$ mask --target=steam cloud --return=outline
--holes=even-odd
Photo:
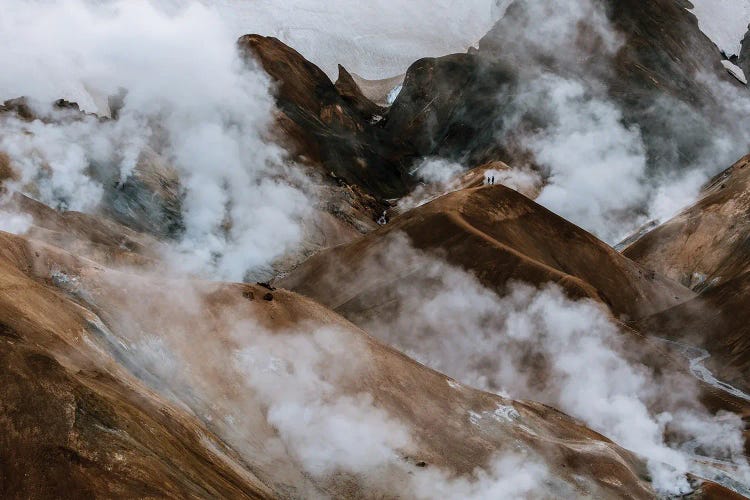
[[[402,458],[416,450],[411,426],[387,413],[357,382],[366,378],[377,359],[363,336],[330,324],[301,323],[291,327],[265,324],[257,302],[249,304],[237,294],[224,296],[220,306],[207,315],[207,301],[214,293],[222,294],[222,285],[167,281],[168,285],[179,287],[181,293],[167,296],[150,278],[100,270],[80,277],[57,271],[58,284],[104,315],[88,319],[97,333],[88,339],[116,357],[131,373],[177,405],[187,407],[234,450],[264,473],[262,477],[297,492],[297,496],[320,497],[322,486],[344,475],[366,487],[398,496],[407,493],[414,498],[427,499],[448,493],[467,498],[495,498],[500,491],[515,498],[543,491],[549,473],[543,460],[522,447],[506,450],[496,456],[486,469],[478,468],[470,475],[457,477],[437,466],[416,470]]]
[[[638,129],[624,127],[619,110],[611,102],[591,97],[580,82],[549,75],[544,75],[528,85],[519,98],[527,103],[533,102],[543,109],[547,106],[548,116],[552,116],[553,126],[530,137],[528,141],[537,161],[549,168],[548,183],[542,190],[536,201],[567,219],[578,223],[608,241],[616,240],[621,235],[623,224],[626,228],[634,221],[628,221],[637,206],[647,201],[649,190],[645,187],[646,155]]]
[[[234,35],[214,10],[195,4],[168,14],[143,1],[91,5],[82,1],[28,2],[8,0],[0,17],[0,65],[15,70],[0,73],[0,97],[32,96],[39,114],[53,114],[56,120],[27,122],[5,117],[0,145],[19,170],[19,179],[8,183],[11,188],[29,192],[54,208],[97,211],[108,185],[91,175],[92,166],[116,166],[109,178],[122,183],[133,175],[146,149],[157,151],[179,170],[183,199],[184,232],[173,249],[183,269],[229,279],[242,279],[248,271],[266,265],[300,240],[300,221],[309,214],[310,196],[303,180],[265,135],[274,111],[268,78],[239,61],[234,50]],[[605,312],[591,302],[571,302],[554,286],[540,291],[518,284],[503,298],[481,286],[474,277],[395,242],[388,252],[430,270],[431,287],[406,282],[399,291],[400,310],[389,322],[371,322],[367,328],[431,366],[478,387],[555,404],[648,459],[656,488],[678,494],[688,490],[684,474],[695,466],[691,453],[708,453],[743,466],[741,421],[726,414],[717,420],[691,401],[690,384],[681,379],[661,379],[624,355],[624,340]],[[354,379],[369,353],[336,330],[312,327],[306,332],[271,332],[259,324],[235,321],[228,340],[213,337],[216,326],[193,314],[202,304],[185,290],[176,308],[184,323],[160,317],[141,296],[106,323],[118,326],[113,336],[129,344],[137,365],[156,377],[156,386],[202,415],[239,451],[250,444],[271,451],[269,460],[283,461],[287,452],[314,478],[343,470],[352,474],[401,468],[397,454],[412,445],[409,428],[375,405],[369,393],[340,391],[341,380]],[[691,197],[703,177],[697,170],[681,180],[675,192],[666,181],[653,189],[640,131],[625,125],[616,106],[577,79],[544,73],[524,88],[518,104],[529,107],[548,94],[553,127],[527,138],[542,165],[549,169],[549,184],[538,197],[542,203],[610,240],[619,236],[610,230],[612,221],[636,224],[648,215],[629,221],[626,210],[650,202],[653,213],[666,214],[679,205],[674,198]],[[415,496],[429,498],[438,492],[464,498],[532,495],[549,472],[536,459],[509,453],[471,479],[456,479],[435,468],[410,480]],[[586,2],[564,2],[566,17],[547,15],[551,4],[542,2],[538,27],[527,38],[564,47],[573,35],[570,28],[583,19],[600,27],[605,46],[613,49],[618,43],[602,16]],[[102,122],[92,116],[72,119],[42,104],[62,96],[78,101],[84,109],[106,114],[113,112],[104,96],[114,95],[127,90],[118,121]],[[457,166],[433,160],[418,169],[426,181],[448,184]],[[0,215],[4,229],[23,233],[31,222],[25,217]],[[248,432],[262,422],[279,435],[258,445]],[[528,359],[542,360],[549,376],[541,381],[524,368]],[[683,435],[682,446],[665,441],[665,430]],[[206,356],[233,363],[202,364]],[[127,328],[133,317],[152,322]],[[350,360],[344,367],[330,363],[329,359]],[[113,289],[129,284],[120,275]],[[670,407],[654,411],[657,401]]]
[[[403,213],[426,203],[447,192],[457,189],[460,185],[458,176],[466,169],[461,164],[440,158],[424,158],[415,165],[410,173],[415,178],[420,181],[416,188],[408,195],[398,200],[397,209],[399,213]]]
[[[395,278],[390,282],[399,283],[389,301],[396,309],[369,319],[366,313],[353,319],[368,331],[420,361],[465,383],[509,397],[542,401],[583,420],[587,425],[647,458],[654,485],[660,491],[675,494],[690,491],[684,473],[691,472],[721,479],[722,473],[702,466],[696,452],[737,464],[739,481],[748,484],[750,470],[743,454],[742,421],[738,416],[724,413],[713,416],[699,403],[695,382],[686,376],[674,373],[658,374],[640,363],[632,354],[636,341],[620,331],[603,307],[590,301],[572,301],[556,286],[550,285],[538,290],[528,285],[515,284],[503,298],[480,284],[475,277],[436,258],[413,249],[405,236],[397,236],[374,255],[368,256],[362,268],[353,273],[359,280]],[[399,264],[388,270],[380,266],[387,254],[390,263],[397,254]],[[680,440],[672,443],[664,436],[676,432]],[[395,276],[409,275],[409,280],[398,280]]]
[[[10,233],[22,235],[28,231],[32,224],[32,219],[29,215],[16,213],[0,210],[0,231],[4,231]]]
[[[0,75],[0,98],[28,96],[43,104],[63,96],[79,101],[82,107],[105,115],[112,111],[95,96],[111,96],[127,90],[117,121],[102,122],[94,117],[28,123],[12,118],[4,119],[0,145],[20,171],[20,180],[12,186],[35,196],[50,206],[92,212],[101,202],[107,184],[127,181],[149,147],[167,160],[179,171],[184,230],[171,261],[184,270],[227,279],[241,280],[248,271],[264,267],[298,242],[301,236],[300,221],[309,214],[311,201],[301,176],[287,163],[281,150],[264,137],[275,111],[268,78],[262,71],[246,67],[235,51],[235,37],[213,10],[194,3],[170,17],[145,1],[117,2],[94,5],[74,0],[28,2],[13,0],[5,3],[0,22],[0,65],[13,69]],[[36,103],[39,113],[60,115]],[[97,179],[91,169],[106,170]]]
[[[704,182],[745,154],[750,141],[745,110],[750,99],[744,91],[709,75],[697,75],[697,79],[716,96],[726,121],[718,127],[679,101],[666,96],[649,111],[661,121],[660,133],[646,138],[638,126],[628,123],[620,106],[606,95],[603,76],[610,70],[608,65],[623,43],[598,3],[588,0],[566,0],[561,2],[546,0],[518,0],[529,13],[517,24],[505,24],[502,36],[510,52],[503,55],[515,62],[520,72],[520,85],[504,118],[507,122],[497,133],[498,141],[503,142],[511,135],[533,153],[547,184],[539,196],[538,202],[610,243],[615,243],[644,223],[652,220],[663,221],[694,200]],[[547,123],[539,130],[518,131],[522,119],[530,115]],[[581,46],[581,29],[587,38],[597,40],[596,59],[592,59]],[[701,145],[689,159],[677,153],[677,144]],[[526,170],[526,165],[511,165],[520,170]]]

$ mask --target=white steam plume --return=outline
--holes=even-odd
[[[535,197],[534,194],[540,191],[543,184],[541,176],[536,172],[529,169],[509,168],[501,170],[489,169],[484,171],[484,183],[489,185],[491,177],[493,184],[500,184],[530,197]]]
[[[115,169],[114,179],[126,180],[145,144],[153,148],[177,168],[184,193],[182,203],[185,230],[173,261],[184,270],[238,280],[249,270],[264,266],[296,244],[301,236],[299,221],[308,214],[310,202],[303,191],[303,179],[285,164],[281,149],[263,139],[275,109],[267,76],[260,70],[246,67],[237,54],[234,35],[213,10],[194,3],[170,16],[143,0],[93,5],[76,0],[26,1],[10,0],[4,3],[0,19],[0,66],[15,69],[0,76],[0,98],[25,95],[43,102],[63,96],[80,96],[86,108],[85,89],[95,89],[100,95],[115,95],[125,88],[125,100],[117,121],[101,123],[93,117],[48,124],[5,119],[0,147],[6,150],[23,177],[17,186],[52,206],[91,211],[101,200],[103,186],[91,177],[92,167]],[[75,88],[74,94],[66,94],[66,88]],[[38,192],[27,185],[34,182]]]
[[[632,210],[647,201],[649,191],[645,188],[646,156],[639,130],[623,126],[621,114],[616,106],[605,100],[589,96],[581,83],[547,74],[530,83],[518,98],[537,104],[537,109],[547,109],[553,125],[526,139],[537,161],[549,170],[548,184],[542,189],[537,201],[565,218],[581,225],[607,241],[614,241],[623,236],[623,221],[625,225],[640,224],[641,220],[632,221]]]
[[[549,472],[544,465],[538,461],[522,455],[513,453],[495,459],[489,471],[481,470],[475,471],[473,478],[448,478],[444,471],[433,469],[412,479],[415,497],[424,500],[439,498],[459,498],[477,500],[490,500],[499,498],[516,499],[537,498],[546,496],[542,483],[549,478]]]
[[[403,213],[423,205],[449,192],[462,188],[466,179],[463,175],[466,171],[466,167],[460,163],[437,157],[429,157],[419,160],[410,172],[411,176],[419,182],[415,188],[406,196],[399,199],[396,208],[397,213]],[[514,169],[509,168],[500,170],[492,168],[488,168],[482,172],[485,184],[489,184],[489,177],[494,178],[494,183],[503,185],[529,196],[540,191],[542,184],[542,180],[540,175],[532,170]]]
[[[360,345],[347,339],[344,332],[322,328],[307,334],[286,335],[273,338],[266,334],[257,335],[261,328],[246,324],[239,327],[255,332],[251,345],[240,349],[235,353],[234,362],[238,378],[244,381],[267,407],[267,420],[277,431],[286,448],[302,463],[306,471],[318,477],[324,477],[341,470],[357,474],[373,473],[376,468],[396,462],[398,458],[396,450],[408,448],[411,435],[406,427],[375,406],[371,395],[364,393],[349,395],[340,392],[340,377],[349,376],[361,370],[357,365],[364,362],[367,354]],[[333,359],[341,361],[332,367],[325,367]]]
[[[461,164],[440,158],[424,158],[415,165],[410,173],[419,183],[413,191],[399,200],[397,206],[397,212],[402,213],[422,205],[443,194],[459,187],[460,183],[459,175],[466,169]]]
[[[522,133],[520,140],[532,152],[547,178],[547,186],[537,199],[540,203],[610,243],[615,243],[648,220],[663,221],[694,200],[703,182],[745,154],[750,143],[745,108],[749,98],[744,91],[719,80],[714,76],[696,75],[697,83],[708,86],[719,99],[727,121],[723,127],[709,126],[707,120],[685,105],[666,96],[650,110],[664,123],[662,128],[675,136],[673,140],[667,136],[659,145],[660,158],[650,158],[647,145],[659,141],[657,137],[644,137],[638,126],[627,124],[620,106],[606,95],[602,75],[609,71],[607,64],[621,47],[622,41],[599,4],[589,0],[577,1],[525,0],[529,22],[512,28],[506,39],[519,66],[521,81],[505,126],[497,132],[500,141],[519,124],[524,116],[531,115],[549,122],[544,129]],[[678,140],[687,141],[700,130],[706,132],[697,138],[704,147],[701,152],[690,158],[681,157],[676,149]],[[581,50],[579,29],[585,29],[588,37],[595,35],[599,41],[595,60],[589,57],[590,46]],[[556,60],[557,67],[521,63],[521,61]],[[593,72],[586,71],[581,61],[590,63],[601,60]],[[570,68],[578,68],[587,74],[571,74]],[[512,165],[523,170],[525,165]]]
[[[738,479],[746,485],[750,480],[750,470],[743,454],[742,420],[737,416],[728,414],[713,416],[699,403],[694,380],[687,375],[669,373],[660,375],[633,359],[634,336],[627,345],[628,334],[622,333],[602,306],[591,301],[571,301],[558,286],[550,285],[539,290],[527,285],[515,284],[504,298],[484,287],[473,275],[412,248],[404,237],[395,237],[382,251],[392,263],[396,254],[404,265],[385,270],[378,265],[383,256],[366,261],[356,279],[367,281],[368,272],[382,280],[387,276],[409,274],[409,280],[393,280],[397,285],[388,303],[396,304],[395,310],[371,319],[353,317],[369,331],[431,367],[465,383],[509,397],[542,401],[583,420],[587,425],[609,437],[619,444],[647,458],[654,485],[660,491],[676,494],[690,490],[684,473],[692,472],[712,477],[721,475],[715,470],[708,470],[694,460],[694,451],[736,464]],[[676,431],[681,438],[674,442],[664,437]]]
[[[21,235],[27,232],[30,228],[33,222],[31,217],[27,214],[21,214],[0,210],[0,231],[3,231],[15,234]]]
[[[56,281],[103,316],[90,319],[97,336],[88,337],[113,352],[120,363],[156,391],[194,413],[266,480],[306,498],[318,497],[339,480],[356,483],[365,490],[424,499],[450,493],[466,498],[489,499],[504,491],[513,499],[544,494],[549,474],[545,462],[524,446],[509,447],[492,458],[486,469],[479,467],[463,477],[435,465],[419,469],[403,458],[418,451],[409,423],[393,416],[370,394],[366,381],[374,370],[383,369],[365,334],[358,335],[355,328],[305,321],[284,326],[269,324],[259,302],[240,297],[237,288],[216,307],[208,306],[206,299],[228,285],[166,281],[169,286],[179,287],[179,293],[164,294],[165,281],[105,271],[75,277],[58,272]],[[288,308],[288,298],[275,298],[284,302],[282,316],[301,304]]]

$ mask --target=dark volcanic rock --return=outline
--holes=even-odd
[[[684,167],[711,147],[716,127],[728,125],[719,101],[712,92],[711,79],[740,87],[723,69],[719,50],[699,29],[695,17],[675,1],[604,0],[597,2],[615,33],[597,25],[596,19],[581,21],[569,47],[558,46],[542,37],[551,35],[540,28],[546,22],[528,10],[526,1],[518,0],[509,7],[506,14],[479,43],[479,49],[434,59],[423,59],[413,64],[407,74],[404,88],[390,110],[385,126],[401,155],[442,155],[476,164],[500,158],[513,163],[530,162],[532,151],[526,151],[519,139],[528,131],[537,131],[548,126],[549,117],[529,108],[528,99],[516,99],[516,95],[545,74],[582,83],[591,95],[615,103],[621,111],[625,126],[637,125],[641,130],[652,169]],[[607,42],[613,46],[610,55],[604,47]]]
[[[174,238],[179,236],[184,229],[182,217],[182,190],[178,173],[164,158],[147,147],[141,154],[133,173],[123,182],[116,178],[111,178],[112,168],[100,169],[99,174],[105,187],[105,212],[117,221],[136,229],[161,237]]]
[[[324,73],[316,66],[303,58],[299,53],[274,38],[255,35],[245,35],[238,40],[239,49],[246,58],[258,61],[269,75],[277,82],[276,101],[283,114],[279,121],[296,152],[319,164],[328,172],[332,172],[350,184],[360,185],[378,197],[396,197],[408,192],[408,177],[404,175],[401,160],[391,157],[386,134],[382,129],[371,122],[364,97],[345,81],[340,82],[344,90],[343,95]]]
[[[37,118],[29,105],[28,100],[24,97],[20,97],[14,99],[6,100],[0,107],[0,113],[11,113],[16,115],[20,118],[29,121]]]
[[[509,103],[508,93],[503,91],[512,87],[517,79],[514,71],[502,62],[492,63],[476,55],[455,54],[439,58],[425,58],[414,63],[407,73],[402,90],[393,105],[385,126],[394,141],[394,148],[404,155],[424,156],[435,155],[451,157],[470,156],[476,158],[497,158],[500,146],[494,138],[494,128],[503,120],[503,110]]]
[[[386,114],[387,109],[376,104],[366,97],[352,76],[343,66],[339,65],[339,74],[335,86],[340,95],[347,103],[350,106],[358,112],[363,119],[371,121],[381,119]]]

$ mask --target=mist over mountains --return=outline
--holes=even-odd
[[[749,498],[750,332],[747,327],[750,100],[746,75],[750,3],[671,0],[511,0],[372,2],[153,0],[5,0],[0,16],[0,230],[0,496],[10,498]]]

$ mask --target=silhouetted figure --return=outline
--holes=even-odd
[[[377,224],[382,225],[386,225],[388,222],[387,211],[384,211],[383,213],[377,221]]]

